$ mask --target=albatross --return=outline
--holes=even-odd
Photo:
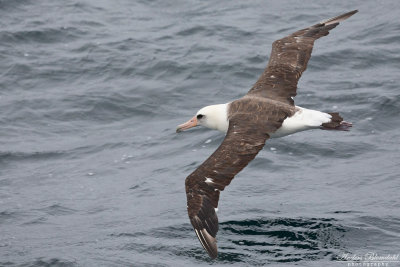
[[[300,30],[273,42],[270,58],[267,66],[257,81],[244,97],[225,104],[212,105],[202,108],[187,122],[178,126],[176,131],[180,132],[196,126],[203,126],[226,133],[224,140],[215,152],[184,180],[187,198],[187,208],[189,219],[200,242],[211,258],[216,258],[218,253],[217,249],[216,236],[218,229],[218,218],[216,212],[221,191],[230,184],[235,175],[241,171],[257,154],[264,146],[266,139],[280,137],[310,129],[315,129],[348,131],[352,124],[343,120],[339,113],[329,113],[303,108],[294,104],[298,81],[304,71],[310,58],[315,40],[326,35],[342,21],[359,12],[354,10]]]

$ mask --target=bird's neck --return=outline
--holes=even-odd
[[[205,125],[209,128],[220,131],[226,133],[228,129],[229,125],[228,116],[228,107],[229,103],[225,103],[227,104],[223,104],[213,105],[213,120],[208,122],[208,125]]]

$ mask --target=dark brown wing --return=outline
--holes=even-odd
[[[216,151],[201,165],[191,174],[187,177],[185,183],[187,198],[187,207],[190,220],[201,243],[211,258],[217,257],[217,251],[216,236],[218,229],[218,220],[215,209],[218,207],[218,203],[220,192],[229,184],[236,174],[242,170],[257,154],[263,148],[265,141],[269,138],[268,134],[276,131],[281,125],[283,121],[288,115],[288,111],[279,110],[274,108],[266,110],[261,103],[257,104],[257,101],[253,101],[249,98],[243,98],[232,103],[237,113],[231,116],[229,122],[229,128],[225,139]],[[241,110],[246,108],[251,110],[241,112]]]
[[[342,21],[343,21],[359,11],[355,10],[327,20],[307,28],[298,31],[273,43],[269,63],[261,76],[252,88],[248,93],[250,95],[256,95],[272,99],[292,105],[295,105],[292,97],[296,96],[297,83],[303,72],[306,70],[308,61],[309,61],[315,40],[319,39],[320,37],[328,35],[330,30],[334,28]]]

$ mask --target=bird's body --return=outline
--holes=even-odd
[[[279,129],[275,132],[269,134],[271,139],[286,136],[298,132],[322,127],[322,124],[330,122],[332,117],[330,114],[320,111],[303,108],[299,106],[294,106],[296,107],[279,105],[277,106],[283,109],[287,109],[292,115],[285,119]],[[207,121],[204,126],[208,128],[220,131],[224,133],[227,133],[229,125],[229,107],[230,103],[222,104],[207,106],[207,110],[200,110],[199,113],[204,114],[209,113],[213,113],[212,117],[217,119],[211,122]],[[260,105],[264,106],[268,109],[274,102],[265,99],[259,99]]]
[[[187,177],[185,183],[187,198],[188,215],[197,236],[203,246],[211,258],[217,257],[216,235],[218,231],[218,218],[216,214],[220,193],[231,181],[257,154],[263,147],[267,139],[285,136],[301,131],[318,128],[326,130],[347,130],[351,127],[351,123],[345,122],[338,113],[328,113],[304,108],[294,105],[293,97],[296,96],[297,84],[310,59],[314,41],[326,35],[342,21],[355,14],[357,9],[298,31],[273,43],[271,54],[268,65],[256,83],[244,97],[225,104],[207,106],[199,110],[192,119],[176,128],[178,132],[200,125],[226,133],[225,139],[215,152],[191,174]]]

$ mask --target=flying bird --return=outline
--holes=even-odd
[[[318,129],[348,131],[352,124],[344,121],[338,113],[329,113],[303,108],[295,105],[293,98],[296,94],[297,84],[309,61],[315,40],[326,35],[342,21],[359,12],[355,10],[318,23],[307,28],[295,32],[288,36],[273,42],[270,58],[267,66],[255,84],[244,97],[225,104],[212,105],[202,108],[187,122],[178,126],[176,131],[180,132],[196,126],[203,126],[226,133],[224,140],[215,152],[191,174],[185,179],[185,186],[187,198],[187,208],[190,221],[200,242],[211,258],[217,258],[217,250],[216,235],[218,231],[218,218],[216,214],[220,193],[245,166],[252,160],[263,147],[267,139],[284,136],[309,129]]]

